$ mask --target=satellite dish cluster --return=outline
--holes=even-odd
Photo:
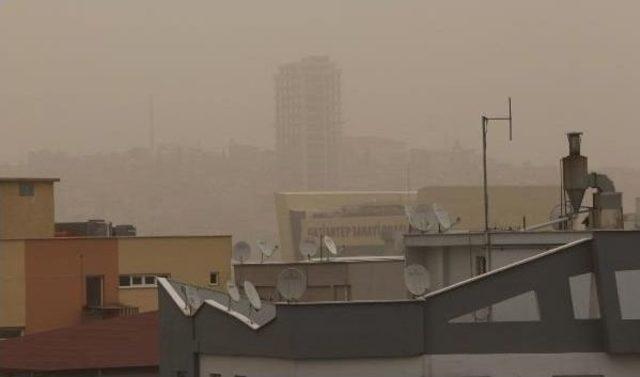
[[[235,243],[233,247],[232,258],[236,261],[242,264],[250,258],[252,249],[249,243],[244,241],[240,241]],[[275,252],[279,249],[278,245],[271,244],[263,240],[259,240],[255,242],[261,254],[261,262],[264,262],[264,259],[272,257]]]
[[[327,257],[332,256],[336,256],[339,254],[339,250],[335,242],[331,237],[327,236],[323,236],[319,237],[311,236],[303,239],[300,243],[299,248],[299,252],[305,257],[309,259],[314,256],[320,251],[322,259],[324,248],[328,251]]]
[[[432,205],[417,205],[415,206],[405,205],[405,214],[412,228],[416,229],[423,232],[446,232],[453,228],[460,220],[458,217],[455,221],[452,221],[448,213],[434,202]]]
[[[450,219],[447,213],[434,204],[428,212],[420,208],[404,207],[412,227],[425,232],[434,230],[437,226],[440,231],[446,231],[455,225]],[[302,298],[307,288],[307,277],[304,272],[297,268],[290,267],[281,271],[277,279],[276,288],[281,298],[288,302],[295,302]],[[423,265],[413,264],[405,267],[404,272],[404,281],[407,289],[412,297],[416,298],[425,295],[430,288],[430,273]],[[334,240],[328,236],[303,238],[299,246],[299,252],[309,260],[320,251],[321,255],[324,248],[328,251],[327,256],[337,256],[340,252]],[[262,302],[256,287],[249,281],[243,281],[243,290],[251,306],[256,312],[262,308]],[[251,256],[251,246],[243,240],[235,244],[233,248],[233,259],[242,263]],[[241,297],[240,290],[233,281],[227,281],[226,286],[229,298],[229,310],[231,310],[231,302],[239,302]],[[271,257],[278,247],[271,245],[264,241],[257,241],[257,245],[263,257]],[[185,292],[188,301],[195,296]]]

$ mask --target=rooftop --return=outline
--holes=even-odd
[[[41,372],[149,367],[157,367],[159,363],[158,349],[159,337],[158,312],[152,312],[133,316],[97,321],[72,327],[32,334],[0,342],[0,371],[22,371]]]
[[[59,182],[61,178],[56,178],[36,177],[0,177],[0,183],[3,182]]]

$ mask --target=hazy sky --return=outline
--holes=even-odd
[[[640,4],[636,1],[569,1],[339,0],[172,1],[164,0],[0,0],[0,159],[22,158],[27,150],[46,148],[83,153],[148,145],[148,94],[155,97],[158,141],[217,148],[226,145],[229,139],[273,147],[273,77],[278,65],[311,54],[328,54],[342,68],[346,134],[389,136],[416,145],[438,147],[451,145],[456,139],[471,148],[480,146],[480,113],[502,114],[507,96],[513,96],[515,117],[515,140],[508,145],[506,127],[496,124],[491,127],[491,152],[494,157],[553,164],[567,150],[563,134],[567,130],[585,130],[585,148],[594,166],[612,164],[634,166],[639,155],[640,125]]]

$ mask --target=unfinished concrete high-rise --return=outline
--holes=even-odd
[[[276,115],[275,114],[276,144],[280,188],[287,190],[323,190],[335,188],[338,184],[339,174],[339,148],[341,132],[341,99],[340,82],[341,72],[327,56],[309,56],[297,62],[281,65],[275,77]]]

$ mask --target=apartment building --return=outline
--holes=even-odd
[[[275,78],[275,94],[276,110],[275,114],[276,148],[280,187],[288,189],[323,190],[337,187],[339,176],[339,164],[340,140],[342,132],[340,80],[341,72],[327,56],[309,56],[299,61],[280,66]]]

